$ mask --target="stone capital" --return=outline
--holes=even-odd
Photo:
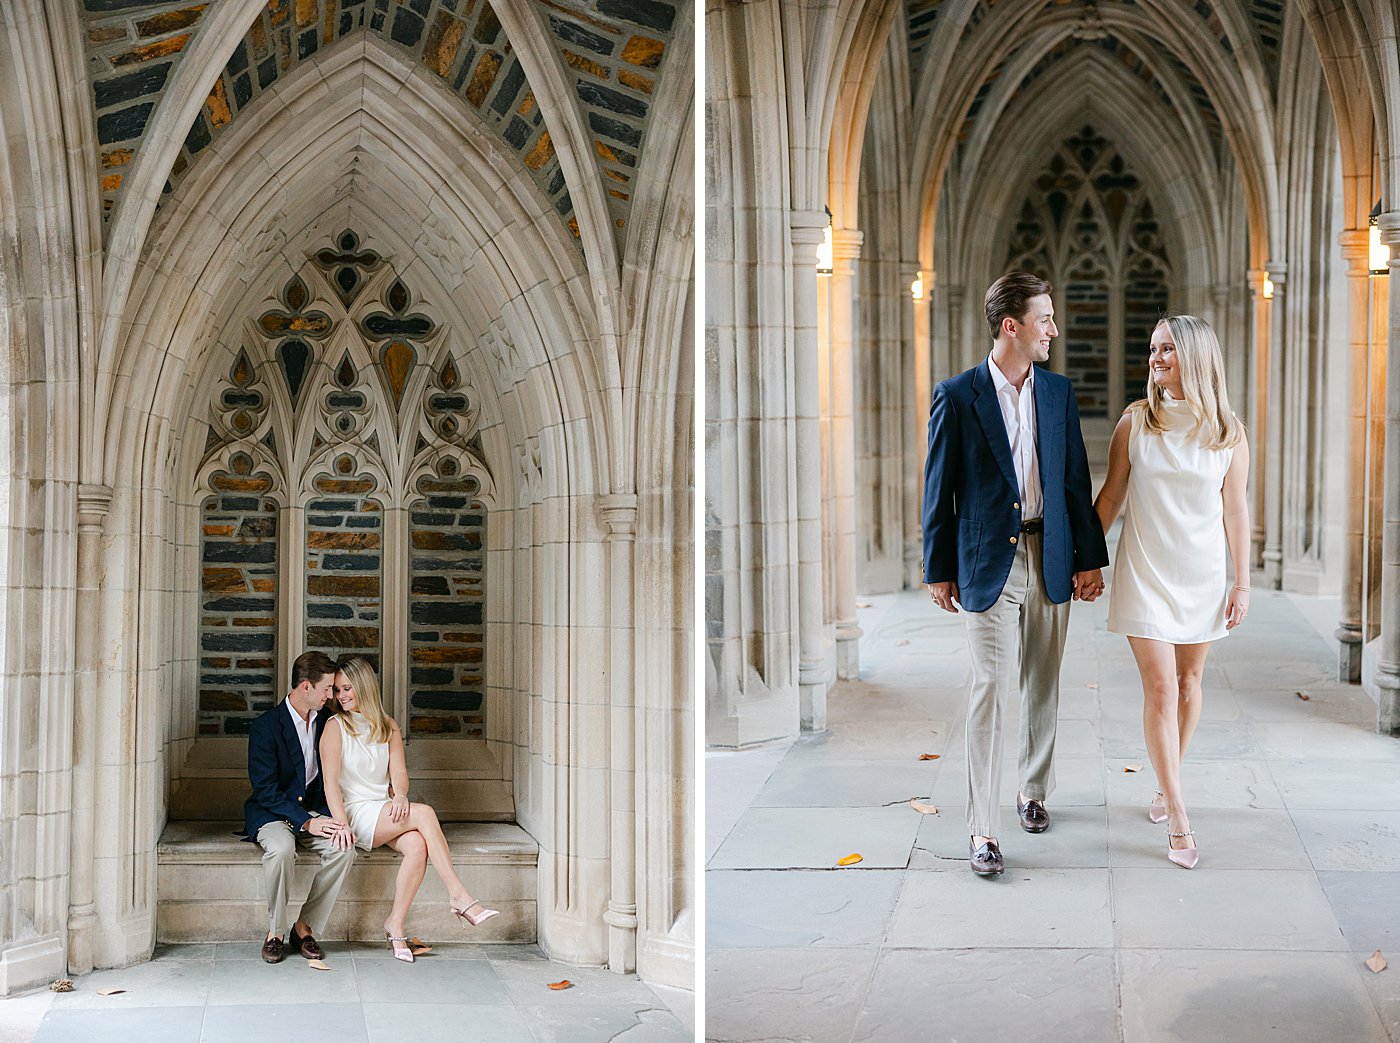
[[[111,486],[97,484],[79,484],[77,491],[77,510],[79,531],[100,531],[110,510],[114,492]]]
[[[826,228],[829,224],[829,219],[823,211],[793,211],[789,213],[790,237],[793,247],[808,246],[813,248],[824,241]]]
[[[1400,211],[1391,211],[1378,215],[1377,224],[1380,234],[1379,238],[1383,244],[1392,247],[1391,256],[1391,265],[1395,266],[1397,251],[1393,248],[1400,245]]]
[[[599,497],[598,508],[600,519],[609,529],[608,538],[618,538],[629,537],[635,534],[637,506],[637,498],[635,494],[611,494]]]
[[[833,260],[857,260],[860,256],[864,238],[863,232],[855,229],[833,230]]]

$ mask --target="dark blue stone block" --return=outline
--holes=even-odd
[[[565,187],[565,179],[561,169],[557,169],[547,189],[547,194],[552,197]]]
[[[232,612],[245,613],[270,612],[275,609],[275,598],[225,597],[206,602],[203,607],[204,612]]]
[[[421,16],[426,17],[430,9],[432,0],[409,0],[409,7],[414,11]]]
[[[276,544],[272,543],[250,544],[210,541],[205,544],[202,560],[206,563],[226,562],[231,563],[269,563],[275,561]]]
[[[302,60],[316,52],[318,44],[318,32],[316,28],[312,27],[301,33],[297,40],[298,46],[298,60]]]
[[[146,102],[100,116],[97,122],[97,128],[100,144],[107,144],[137,138],[142,134],[154,106],[154,102]]]
[[[240,41],[233,53],[226,67],[231,76],[235,76],[248,69],[249,59],[246,41]]]
[[[429,557],[412,557],[411,566],[416,572],[437,572],[442,571],[465,572],[481,572],[483,567],[482,559],[478,558],[464,559],[441,559]]]
[[[264,674],[208,673],[201,674],[200,682],[201,686],[237,686],[253,688],[270,688],[273,683],[272,676]]]
[[[352,619],[354,614],[350,605],[339,603],[309,603],[307,607],[307,617],[317,619]]]
[[[256,517],[244,520],[238,531],[238,537],[246,539],[265,538],[274,536],[276,527],[275,517]]]
[[[257,510],[260,505],[260,499],[255,496],[247,496],[225,495],[219,501],[221,509],[227,511],[244,511]]]
[[[258,67],[259,87],[265,90],[277,78],[278,72],[276,55],[273,55],[260,63]]]
[[[434,642],[438,640],[439,636],[436,632],[430,631],[424,632],[411,632],[410,636],[411,640],[418,642]]]
[[[233,89],[236,107],[240,109],[248,104],[252,97],[251,74],[246,73],[233,80]]]
[[[518,60],[512,59],[498,85],[490,107],[498,114],[504,116],[513,105],[525,81],[525,73]]]
[[[444,685],[453,683],[453,670],[449,668],[431,667],[413,667],[411,671],[411,683],[417,685]]]
[[[148,6],[151,0],[84,0],[84,5],[87,11],[95,13],[117,11]]]
[[[416,511],[411,513],[411,520],[415,525],[432,526],[441,526],[452,525],[453,515],[449,513],[439,513]]]
[[[458,520],[458,524],[463,526],[480,527],[484,524],[483,516],[479,514],[464,514],[459,516]]]
[[[615,45],[611,39],[592,32],[573,22],[550,13],[549,20],[552,31],[559,39],[591,52],[606,56],[612,55]]]
[[[272,651],[275,647],[275,635],[270,633],[230,633],[207,631],[201,635],[201,649],[206,652],[229,651],[251,652],[260,651]]]
[[[255,717],[230,717],[223,718],[223,734],[228,735],[244,736],[248,735]]]
[[[173,63],[166,62],[95,83],[93,87],[96,108],[105,109],[117,104],[131,101],[162,89]]]
[[[415,46],[420,40],[424,26],[423,20],[420,16],[405,8],[399,8],[396,12],[390,35],[394,42],[410,47]]]
[[[416,595],[437,596],[446,596],[450,594],[450,590],[446,578],[441,576],[429,575],[431,576],[415,576],[412,581],[411,592]]]
[[[371,572],[379,570],[380,558],[378,554],[362,554],[328,553],[322,557],[321,567],[329,571],[348,571]]]
[[[640,25],[663,32],[670,32],[674,22],[675,12],[675,5],[649,0],[598,0],[598,10],[600,14],[625,19]]]
[[[465,712],[473,712],[480,709],[482,702],[482,695],[478,692],[449,692],[415,691],[412,698],[412,706],[421,709],[432,709]]]
[[[572,212],[572,204],[570,195],[566,193],[555,202],[555,210],[562,216],[566,216]]]
[[[453,84],[454,91],[460,91],[467,80],[473,67],[478,48],[475,44],[469,44],[463,61]]]
[[[480,624],[482,620],[482,605],[463,602],[416,602],[411,605],[411,621],[416,624]]]
[[[506,141],[514,148],[518,150],[522,150],[530,138],[531,128],[529,124],[518,116],[513,116],[503,135]]]
[[[344,517],[340,515],[312,515],[308,514],[308,523],[314,526],[326,528],[339,528],[344,521]]]
[[[599,107],[622,115],[641,118],[645,116],[648,110],[647,104],[641,100],[596,83],[582,81],[575,84],[576,93],[585,104]]]
[[[436,495],[427,497],[427,502],[430,507],[437,509],[457,509],[466,506],[466,497],[457,495]]]
[[[359,515],[348,518],[347,523],[349,527],[354,528],[376,529],[381,526],[381,519],[379,515],[375,514],[369,514],[367,515]]]
[[[329,499],[323,498],[309,501],[306,506],[308,511],[321,511],[325,512],[338,511],[353,511],[356,507],[356,501],[344,499]]]
[[[185,147],[193,156],[209,145],[212,139],[210,132],[202,114],[197,114],[185,140]]]
[[[640,144],[641,136],[640,130],[620,121],[612,119],[592,111],[588,116],[590,128],[596,133],[634,148]]]

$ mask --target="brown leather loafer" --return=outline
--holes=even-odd
[[[973,872],[980,876],[993,876],[1002,874],[1004,870],[1003,859],[996,841],[991,839],[974,849],[970,840],[969,848],[970,852],[970,865]]]
[[[290,933],[290,946],[306,959],[323,959],[324,955],[323,949],[310,933],[300,936],[294,926]]]
[[[263,961],[270,964],[280,963],[284,959],[285,953],[284,941],[276,936],[265,941],[262,947],[261,954]]]
[[[1046,831],[1050,824],[1050,818],[1043,802],[1035,799],[1027,799],[1023,804],[1018,797],[1017,808],[1021,826],[1027,833],[1040,833]]]

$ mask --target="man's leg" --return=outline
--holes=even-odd
[[[320,864],[310,886],[307,899],[302,908],[295,927],[299,934],[317,936],[323,933],[334,903],[355,859],[358,848],[338,849],[328,837],[304,836],[303,842],[319,856]]]
[[[1020,673],[1021,709],[1019,764],[1020,793],[1027,800],[1045,801],[1054,787],[1053,758],[1057,727],[1060,673],[1071,602],[1055,605],[1047,597],[1041,572],[1042,535],[1024,537],[1031,572],[1021,617],[1020,643],[1022,654]]]
[[[287,822],[279,820],[267,823],[259,829],[256,840],[263,850],[262,860],[265,896],[267,900],[269,917],[266,939],[283,938],[287,925],[287,905],[296,855],[296,844],[290,827]]]
[[[1018,549],[1001,596],[985,613],[965,612],[973,677],[967,715],[966,744],[968,767],[967,817],[971,836],[996,838],[998,829],[1004,722],[1009,695],[1015,685],[1019,650],[1019,621],[1026,582],[1026,558],[1023,543]]]

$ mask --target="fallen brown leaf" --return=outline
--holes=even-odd
[[[307,960],[307,966],[313,969],[327,971],[331,970],[330,966],[322,960],[315,959]]]
[[[923,814],[930,814],[935,815],[939,814],[937,807],[931,804],[921,802],[916,798],[911,798],[910,805],[913,809]]]
[[[896,642],[896,646],[900,647],[910,645],[910,639],[901,639]]]
[[[871,607],[872,603],[867,601],[857,601],[856,606],[858,608],[867,608]]]
[[[573,984],[568,978],[560,981],[552,983],[548,983],[547,987],[552,990],[556,991],[560,991],[574,987]]]
[[[1310,696],[1307,692],[1303,691],[1298,691],[1294,694],[1301,700],[1306,701],[1310,701]]]
[[[856,852],[838,860],[837,865],[843,867],[853,865],[862,861],[863,857]]]
[[[1100,685],[1097,683],[1090,683],[1085,686],[1089,689],[1093,689],[1096,690],[1100,688]]]
[[[122,988],[104,988],[97,990],[96,994],[102,996],[114,995],[124,993],[126,990]]]
[[[920,755],[918,759],[921,761],[928,761],[940,759],[941,755],[924,753]]]
[[[425,942],[420,938],[414,936],[408,940],[410,948],[414,955],[422,955],[433,951],[432,946]]]
[[[1135,773],[1143,771],[1143,766],[1140,762],[1135,764],[1125,765],[1123,769],[1124,773]]]
[[[1366,966],[1374,973],[1379,973],[1384,970],[1388,965],[1387,961],[1378,948],[1365,962]]]

